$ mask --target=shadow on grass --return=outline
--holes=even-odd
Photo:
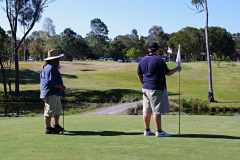
[[[39,72],[27,69],[25,70],[21,70],[19,71],[20,79],[20,84],[35,84],[39,83],[40,79]],[[15,81],[15,72],[14,70],[10,70],[8,73],[9,77],[9,79],[13,82]],[[13,85],[15,84],[11,84]]]
[[[78,77],[79,76],[67,74],[61,74],[63,78],[72,79],[77,79]]]
[[[142,100],[142,95],[141,91],[137,90],[127,89],[119,89],[99,90],[72,90],[68,89],[65,96],[63,100],[65,109],[67,110],[73,108],[77,108],[80,110],[85,110],[90,106],[85,104],[95,103],[98,104],[96,107],[101,107],[103,103],[104,104],[109,103],[118,103],[133,102],[137,101]],[[40,93],[39,90],[30,90],[26,91],[22,91],[19,96],[14,96],[14,94],[8,97],[1,96],[1,92],[0,95],[0,113],[4,111],[6,113],[16,113],[21,114],[27,111],[27,112],[31,112],[38,113],[42,112],[43,105],[43,101],[39,98]],[[170,93],[173,94],[175,93]]]
[[[67,90],[66,95],[66,101],[84,102],[99,103],[114,103],[128,101],[135,101],[140,99],[141,97],[142,96],[140,91],[128,89],[112,89],[108,90]]]
[[[230,101],[226,100],[221,101],[223,100],[218,100],[220,101],[216,101],[216,103],[220,103],[224,104],[227,103],[225,104],[234,103],[240,103],[240,101],[238,100],[228,100]]]
[[[137,101],[142,99],[142,93],[140,90],[124,89],[111,89],[107,90],[67,90],[66,93],[66,101],[82,102],[101,103],[109,103],[128,102],[132,102]],[[179,94],[170,92],[169,95],[170,96],[177,95]]]
[[[113,131],[65,131],[64,135],[71,136],[129,136],[127,135],[131,136],[132,134],[132,136],[137,135],[141,135],[144,133],[140,132],[129,132]]]
[[[80,62],[72,62],[72,64],[77,65],[91,65],[91,64]]]
[[[98,107],[99,107],[103,106],[101,104],[107,103],[111,103],[130,102],[139,100],[142,96],[141,92],[133,90],[127,89],[111,89],[109,90],[102,91],[96,90],[77,90],[73,91],[71,90],[67,90],[63,100],[65,109],[67,110],[72,108],[76,108],[80,110],[87,110],[88,107],[91,107],[91,105],[86,105],[90,103],[95,103],[99,104]],[[42,111],[43,106],[43,102],[39,97],[40,93],[39,90],[29,90],[27,91],[21,91],[20,95],[18,96],[14,96],[14,94],[8,97],[1,96],[2,94],[0,93],[0,114],[4,112],[5,116],[13,113],[17,113],[17,115],[23,114],[27,112],[34,113],[41,113]]]
[[[211,139],[227,139],[236,140],[240,140],[240,137],[234,136],[222,135],[206,134],[182,134],[180,135],[171,135],[170,137],[185,138],[196,138]]]
[[[20,79],[20,84],[39,84],[40,82],[40,76],[39,72],[27,69],[23,70],[21,70],[19,71]],[[14,82],[15,78],[15,71],[13,70],[9,70],[8,72],[7,70],[7,74],[9,78],[12,82]],[[63,79],[64,78],[71,79],[76,79],[79,78],[75,75],[66,74],[62,74]],[[2,79],[0,76],[0,83],[2,83]],[[14,85],[13,83],[11,84]]]
[[[168,91],[168,96],[175,96],[179,95],[179,93],[169,92]],[[181,95],[181,94],[180,93],[180,95]]]
[[[81,69],[80,71],[86,72],[95,71],[97,70],[93,69]]]

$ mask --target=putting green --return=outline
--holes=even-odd
[[[135,160],[152,160],[161,159],[168,160],[177,159],[184,160],[188,159],[195,160],[210,160],[214,159],[223,160],[229,159],[234,160],[238,160],[240,155],[240,127],[239,123],[240,117],[220,116],[182,116],[182,136],[178,137],[177,135],[167,138],[145,137],[142,134],[143,129],[141,116],[89,116],[73,115],[65,117],[65,128],[70,132],[66,132],[66,135],[43,135],[43,128],[42,117],[10,118],[0,118],[0,149],[1,159],[6,160],[15,160],[19,159],[30,160],[64,160],[68,159],[75,160],[94,160],[98,159],[111,160],[127,160],[131,159]],[[166,116],[163,120],[164,129],[171,133],[177,133],[178,129],[178,116]]]

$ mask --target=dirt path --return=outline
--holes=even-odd
[[[124,103],[108,107],[105,107],[97,109],[95,111],[84,113],[86,115],[115,115],[123,113],[129,109],[129,108],[133,108],[137,106],[140,103],[142,103],[142,101],[138,101],[136,102],[128,103]]]

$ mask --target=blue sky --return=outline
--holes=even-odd
[[[52,19],[56,27],[56,32],[58,33],[62,32],[65,28],[70,27],[76,32],[84,36],[90,31],[90,20],[94,18],[99,18],[109,27],[109,36],[113,38],[117,35],[130,33],[133,28],[137,29],[140,35],[147,35],[149,28],[154,25],[158,25],[162,26],[165,32],[170,33],[175,32],[186,26],[203,27],[204,23],[203,14],[199,14],[194,11],[189,0],[56,0],[45,9],[42,20],[34,27],[34,30],[39,30],[42,28],[42,24],[44,17],[48,17]],[[240,0],[209,0],[209,25],[214,26],[220,26],[226,28],[231,33],[240,32],[240,20],[239,22],[240,14]],[[7,20],[3,11],[1,9],[0,14],[0,26],[6,30],[9,29]]]

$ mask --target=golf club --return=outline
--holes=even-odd
[[[63,108],[62,114],[63,119],[62,117],[62,119],[63,123],[62,121],[63,125],[63,128],[62,135],[64,135],[65,128],[64,127],[64,112],[65,106],[64,101],[64,97],[62,97],[62,110]]]

